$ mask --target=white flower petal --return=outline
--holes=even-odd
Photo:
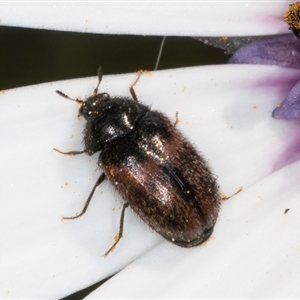
[[[87,297],[86,299],[124,298],[186,298],[232,298],[299,298],[300,262],[300,237],[299,233],[300,221],[299,216],[300,210],[299,191],[300,161],[297,161],[260,181],[233,198],[224,203],[220,218],[212,237],[201,247],[190,249],[183,249],[164,242],[139,259],[135,261]]]
[[[97,156],[65,156],[53,151],[53,146],[65,151],[82,149],[81,140],[83,121],[76,118],[79,105],[56,95],[55,90],[60,90],[73,97],[90,95],[98,79],[92,78],[49,83],[2,92],[0,113],[1,127],[1,148],[0,159],[2,174],[0,181],[1,198],[0,225],[0,238],[2,242],[0,248],[0,298],[60,298],[94,283],[119,271],[163,241],[161,237],[151,231],[128,209],[125,218],[124,237],[115,250],[105,260],[102,256],[113,243],[113,238],[118,232],[121,202],[111,186],[106,183],[97,190],[86,214],[79,219],[61,222],[61,215],[69,216],[80,212],[92,186],[100,174],[96,164]],[[218,176],[222,191],[229,195],[235,192],[241,185],[246,189],[239,197],[251,198],[260,194],[256,190],[249,192],[247,188],[264,177],[299,157],[296,151],[284,164],[280,158],[293,143],[298,123],[281,122],[271,118],[271,112],[289,90],[300,73],[296,70],[267,66],[231,66],[200,67],[154,72],[150,75],[143,75],[135,89],[141,101],[165,112],[173,119],[178,109],[180,122],[179,126],[204,154]],[[129,95],[129,86],[136,77],[136,73],[116,76],[104,76],[100,89],[114,95]],[[211,250],[215,242],[209,241],[206,246],[188,250],[179,248],[164,242],[161,247],[168,249],[170,257],[175,253],[184,259],[192,253],[201,253],[209,246]],[[217,222],[215,236],[222,241],[229,229]],[[226,207],[232,205],[234,198],[225,203],[221,213],[220,222],[226,220]],[[227,250],[228,241],[224,240],[224,255],[233,260],[236,255]],[[255,224],[255,218],[251,209],[245,208],[243,221],[251,217]],[[238,218],[234,225],[240,228],[241,224]],[[261,228],[255,227],[257,232],[252,233],[261,234]],[[276,232],[271,231],[275,238]]]
[[[289,1],[273,2],[261,2],[251,1],[229,2],[225,1],[215,2],[209,1],[205,2],[86,2],[73,3],[67,2],[17,3],[1,3],[1,25],[10,26],[19,26],[36,28],[95,33],[122,34],[157,35],[168,36],[172,35],[179,36],[236,36],[276,34],[289,32],[288,27],[283,20],[283,14],[288,7]]]

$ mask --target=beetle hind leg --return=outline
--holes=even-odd
[[[116,238],[115,237],[115,242],[110,248],[104,255],[104,257],[107,257],[109,253],[113,251],[118,243],[121,239],[123,236],[123,230],[124,220],[125,210],[128,206],[129,204],[126,202],[125,202],[122,209],[120,221],[119,232]]]

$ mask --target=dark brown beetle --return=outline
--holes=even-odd
[[[152,110],[138,101],[133,88],[142,72],[130,88],[132,99],[118,96],[112,97],[106,93],[97,93],[102,77],[102,68],[97,69],[99,81],[92,96],[86,100],[72,99],[59,91],[56,92],[66,98],[81,103],[79,114],[86,119],[86,125],[84,133],[85,150],[81,151],[62,152],[56,149],[60,153],[71,155],[85,153],[92,156],[95,152],[101,151],[98,164],[103,171],[92,190],[81,213],[72,217],[64,217],[64,219],[73,219],[77,218],[85,213],[96,188],[107,177],[117,190],[124,200],[120,223],[118,238],[110,249],[106,252],[105,256],[111,252],[122,237],[125,210],[129,205],[146,224],[161,235],[167,240],[182,247],[192,247],[200,244],[207,240],[212,233],[218,215],[221,199],[216,179],[212,174],[207,162],[178,130],[174,124],[161,112]]]

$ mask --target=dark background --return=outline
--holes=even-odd
[[[160,46],[163,37],[155,36],[107,35],[69,32],[18,28],[0,26],[0,55],[1,59],[0,90],[8,89],[46,82],[91,76],[95,76],[98,66],[102,66],[105,74],[113,74],[135,72],[140,69],[153,70],[155,66]],[[163,69],[226,63],[229,57],[224,51],[204,44],[190,37],[166,37],[160,63],[158,69]],[[82,299],[105,281],[105,280],[63,299],[67,300]]]
[[[135,72],[139,69],[154,70],[162,38],[158,36],[111,35],[66,32],[46,30],[17,28],[0,26],[0,55],[1,59],[0,90],[53,81],[67,79],[94,76],[98,67],[102,66],[105,74],[113,74]],[[158,69],[163,69],[215,64],[223,64],[227,62],[229,55],[225,55],[224,51],[204,44],[190,37],[167,37],[165,42],[160,63]]]

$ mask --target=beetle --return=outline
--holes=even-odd
[[[85,148],[81,151],[75,151],[63,152],[55,148],[60,153],[70,155],[76,155],[84,153],[90,155],[100,151],[98,164],[103,171],[94,186],[82,210],[78,215],[70,217],[63,217],[63,219],[74,219],[83,215],[86,211],[97,187],[107,178],[115,188],[124,200],[121,215],[118,235],[114,243],[104,256],[112,252],[123,235],[123,231],[125,210],[128,206],[151,228],[172,243],[182,247],[191,247],[199,245],[208,239],[212,233],[219,212],[221,199],[216,180],[207,162],[200,153],[182,134],[166,115],[159,111],[153,110],[138,101],[134,88],[142,73],[140,70],[136,80],[130,87],[131,98],[120,96],[111,96],[107,93],[98,93],[103,74],[101,66],[98,70],[98,82],[93,94],[85,100],[75,99],[69,97],[60,91],[55,91],[60,95],[81,104],[79,115],[83,116],[86,121],[83,137]]]

